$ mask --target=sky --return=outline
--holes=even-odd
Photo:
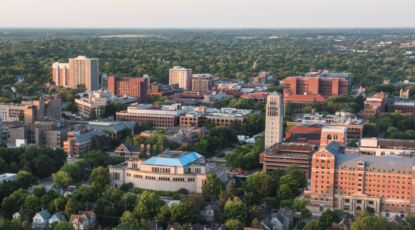
[[[71,0],[67,1],[59,0],[0,0],[0,27],[69,28],[329,28],[406,27],[415,27],[415,0],[279,0]]]

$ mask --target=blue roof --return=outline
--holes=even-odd
[[[171,166],[182,167],[187,165],[197,160],[203,156],[195,152],[192,152],[178,158],[174,158],[158,157],[156,156],[149,159],[142,163],[143,164],[150,165],[167,166]]]

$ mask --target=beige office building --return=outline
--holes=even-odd
[[[179,66],[174,66],[173,68],[169,70],[169,85],[176,85],[178,84],[180,89],[181,88],[190,90],[192,89],[191,82],[192,75],[192,71],[191,69],[187,69],[183,67]]]
[[[283,133],[283,110],[282,95],[279,93],[274,91],[274,92],[269,94],[267,98],[266,113],[266,118],[265,141],[265,149],[267,149],[273,145],[277,143],[282,143]]]
[[[76,58],[69,58],[69,76],[70,82],[68,82],[68,86],[75,89],[78,84],[85,84],[87,91],[98,90],[99,88],[99,58],[88,58],[85,56],[79,56]]]
[[[216,167],[214,163],[207,163],[203,155],[193,152],[174,151],[166,150],[166,151],[146,160],[129,161],[116,166],[109,166],[110,176],[110,186],[119,187],[125,183],[133,183],[134,187],[137,187],[145,189],[169,191],[176,191],[181,188],[185,188],[190,193],[202,193],[202,185],[205,183],[206,177],[210,172],[215,172],[218,178],[224,182],[228,181],[228,169],[223,167]]]

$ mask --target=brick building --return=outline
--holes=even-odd
[[[338,112],[334,115],[324,115],[317,113],[313,114],[302,114],[297,116],[292,120],[287,122],[287,126],[291,125],[310,124],[320,124],[326,126],[332,126],[343,127],[347,128],[347,138],[352,139],[355,137],[359,139],[363,137],[365,125],[369,121],[356,118],[354,114],[343,112]]]
[[[304,107],[312,105],[315,99],[317,103],[319,103],[323,111],[324,109],[324,102],[326,98],[320,95],[302,95],[300,94],[298,95],[286,93],[285,92],[283,101],[284,107],[285,109],[291,111],[295,114],[297,114],[301,113]]]
[[[108,91],[115,95],[116,96],[126,96],[135,97],[137,98],[137,102],[142,103],[146,103],[147,101],[148,85],[149,83],[147,78],[135,78],[123,77],[109,76],[107,82],[108,86]]]
[[[234,125],[235,129],[239,130],[244,123],[246,115],[254,113],[254,114],[258,114],[261,112],[258,110],[243,109],[225,108],[221,108],[220,110],[215,108],[210,108],[201,106],[199,107],[195,107],[190,111],[180,117],[180,126],[185,127],[183,126],[188,126],[203,127],[208,119],[215,126],[223,125],[228,126]]]
[[[31,123],[35,121],[45,120],[46,118],[59,119],[61,118],[61,100],[39,100],[37,101],[24,101],[20,104],[14,103],[0,103],[0,107],[2,120],[6,122],[19,121],[19,115],[22,114],[24,118],[24,122],[27,124]]]
[[[79,157],[82,152],[90,150],[93,146],[92,137],[96,135],[99,136],[107,136],[109,135],[100,131],[93,131],[91,132],[84,133],[76,132],[69,132],[67,133],[68,139],[64,142],[63,143],[63,147],[64,151],[68,154],[68,156],[72,157],[76,156]]]
[[[128,96],[121,97],[117,97],[115,96],[110,92],[106,90],[99,90],[88,95],[88,97],[83,97],[79,99],[75,99],[75,103],[77,104],[79,113],[80,114],[85,117],[89,118],[92,110],[94,110],[97,117],[101,117],[100,116],[102,112],[102,108],[106,106],[109,102],[121,102],[122,104],[129,105],[136,102],[137,98]]]
[[[344,78],[332,78],[310,77],[288,77],[283,80],[284,88],[284,94],[293,95],[320,95],[324,97],[328,97],[343,96],[348,97],[348,91],[349,81]]]
[[[193,74],[191,79],[192,91],[200,92],[207,92],[211,91],[214,86],[214,75],[208,74]]]
[[[415,100],[401,100],[387,97],[389,96],[385,93],[381,92],[380,93],[376,93],[367,97],[364,103],[364,108],[357,114],[360,118],[364,119],[366,117],[370,115],[375,115],[373,116],[379,117],[381,113],[387,112],[388,113],[392,113],[397,110],[401,111],[404,116],[412,117],[415,113]]]
[[[70,70],[69,63],[62,63],[56,62],[52,64],[52,70],[53,68],[52,75],[52,81],[58,86],[65,86],[65,87],[69,86],[71,81],[70,76]]]
[[[409,214],[415,215],[415,197],[412,192],[415,187],[415,181],[412,179],[415,175],[415,158],[409,158],[368,156],[364,156],[356,154],[342,154],[342,150],[340,145],[334,142],[331,142],[313,155],[312,164],[312,168],[311,185],[310,190],[305,190],[305,196],[310,198],[310,203],[308,209],[315,215],[321,215],[327,208],[334,209],[338,209],[349,213],[353,213],[358,210],[366,210],[366,206],[374,209],[376,215],[388,217],[396,215],[403,217]]]
[[[169,70],[169,85],[174,85],[178,84],[179,88],[181,88],[189,90],[192,88],[191,85],[192,69],[187,69],[183,67],[179,66],[174,66],[173,68]]]
[[[277,143],[266,149],[265,152],[260,154],[260,161],[263,165],[263,172],[271,173],[273,170],[278,169],[285,171],[287,166],[295,163],[304,171],[308,180],[311,176],[311,168],[312,156],[318,149],[316,145],[312,145],[305,143],[304,144],[298,143]]]
[[[319,145],[320,143],[323,126],[319,124],[301,124],[297,126],[290,129],[285,132],[285,142],[290,143],[306,143],[312,145]]]
[[[178,93],[183,93],[183,89],[179,88],[178,89],[178,85],[174,86],[162,84],[155,82],[154,82],[149,85],[150,88],[149,88],[147,93],[148,97],[152,97],[152,96],[156,95],[160,97],[174,95]]]
[[[125,121],[134,121],[140,123],[144,121],[152,122],[153,126],[158,127],[174,127],[179,125],[180,116],[185,114],[193,109],[193,107],[182,106],[181,104],[174,104],[170,106],[164,105],[140,104],[140,105],[128,107],[127,110],[118,112],[116,114],[116,119],[119,120],[121,119]]]
[[[270,72],[261,72],[258,77],[253,77],[252,81],[254,82],[252,83],[259,84],[268,84],[268,82],[273,80],[273,74]]]

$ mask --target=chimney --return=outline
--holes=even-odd
[[[42,211],[44,211],[44,208],[42,208]]]
[[[314,117],[315,113],[315,109],[312,109],[310,115],[313,115]]]
[[[152,144],[147,144],[147,154],[150,155],[151,145]]]

